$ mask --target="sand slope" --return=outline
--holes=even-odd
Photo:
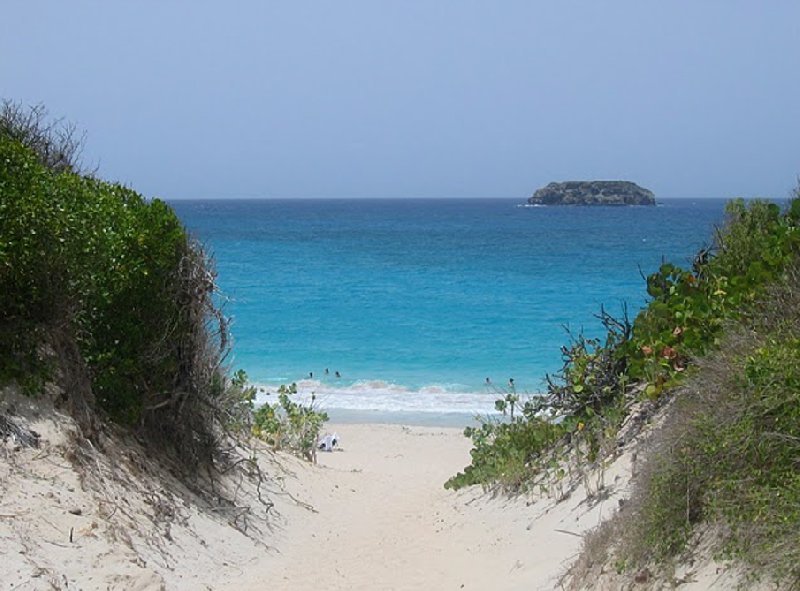
[[[467,491],[454,492],[443,489],[444,480],[468,463],[470,445],[460,430],[389,425],[342,425],[333,427],[343,439],[340,451],[319,454],[319,465],[301,477],[297,493],[313,505],[317,512],[288,519],[290,526],[277,535],[275,542],[281,553],[253,565],[245,575],[224,588],[232,590],[262,589],[268,581],[270,588],[302,590],[335,589],[551,589],[580,546],[582,532],[598,523],[602,513],[609,514],[617,504],[615,493],[598,502],[588,502],[582,484],[566,502],[559,503],[549,497],[491,498],[475,487]]]
[[[26,447],[11,437],[0,440],[0,590],[102,590],[215,589],[246,572],[247,566],[277,552],[267,547],[273,535],[270,528],[280,527],[283,508],[297,508],[297,504],[285,495],[279,475],[294,460],[290,457],[279,463],[267,453],[262,459],[263,466],[277,477],[263,484],[263,495],[276,503],[268,519],[264,506],[254,498],[255,485],[234,471],[217,481],[217,491],[226,498],[236,498],[235,507],[214,503],[212,496],[195,494],[156,462],[131,437],[104,437],[102,451],[77,437],[74,422],[45,404],[0,391],[0,410],[19,424],[40,434],[38,447]]]

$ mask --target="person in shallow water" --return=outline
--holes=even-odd
[[[341,376],[340,372],[337,370],[335,373],[335,377],[338,378],[342,377]]]

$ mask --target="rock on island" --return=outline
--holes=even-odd
[[[655,205],[655,197],[653,193],[630,181],[569,181],[565,182],[553,182],[544,187],[539,189],[527,200],[530,205],[603,205],[607,206],[636,205]]]

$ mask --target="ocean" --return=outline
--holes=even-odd
[[[545,376],[561,368],[561,346],[569,341],[569,333],[603,334],[595,315],[602,306],[615,315],[627,304],[631,318],[647,300],[643,275],[655,271],[664,259],[687,266],[698,249],[711,243],[714,227],[722,223],[725,200],[662,199],[657,207],[525,207],[522,199],[451,199],[184,200],[170,202],[182,220],[214,257],[226,312],[232,318],[233,354],[229,360],[233,369],[244,369],[259,389],[259,400],[268,400],[279,384],[297,383],[302,396],[316,395],[316,403],[338,420],[380,420],[437,424],[462,422],[472,415],[492,413],[496,397],[507,390],[512,377],[517,393],[534,395],[545,390]]]

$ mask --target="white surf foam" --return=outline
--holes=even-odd
[[[400,385],[377,380],[366,380],[348,384],[333,384],[311,379],[305,379],[296,382],[298,392],[296,399],[306,404],[310,403],[313,395],[315,405],[324,410],[338,409],[360,411],[401,412],[446,414],[450,413],[476,415],[496,414],[495,400],[501,396],[493,388],[478,392],[459,391],[457,384],[432,384],[416,390]],[[277,401],[278,386],[267,384],[254,384],[258,387],[257,404]]]

